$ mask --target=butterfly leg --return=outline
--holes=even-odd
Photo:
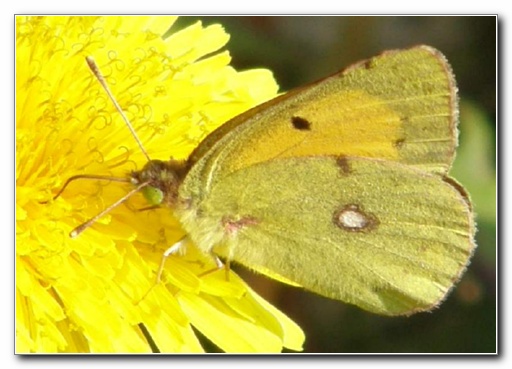
[[[177,242],[170,247],[163,253],[160,265],[157,274],[157,285],[161,280],[161,278],[166,259],[171,255],[176,253],[180,251],[188,237],[184,236]]]
[[[181,237],[181,239],[166,250],[165,251],[162,256],[161,262],[158,269],[156,283],[160,283],[163,271],[167,258],[171,255],[178,253],[182,248],[187,240],[187,236]],[[226,274],[226,280],[229,280],[229,275],[230,265],[229,260],[224,264],[216,254],[210,251],[209,256],[212,258],[216,265],[216,268],[206,271],[198,276],[201,277],[208,274],[216,271],[220,269],[225,268]]]
[[[162,274],[164,270],[165,262],[169,256],[178,253],[182,249],[184,245],[187,240],[187,236],[183,236],[180,240],[163,252],[162,256],[162,260],[159,265],[156,280],[157,285],[162,279]],[[225,265],[214,252],[210,251],[208,254],[213,260],[215,262],[216,268],[207,271],[199,275],[201,277],[214,272],[220,269],[225,268],[226,272],[226,280],[229,280],[229,259]]]
[[[224,269],[226,274],[226,280],[229,281],[229,277],[230,263],[229,259],[227,260],[225,264],[220,259],[213,251],[211,251],[207,254],[212,258],[216,265],[216,268],[208,270],[207,271],[200,274],[199,277],[202,277],[209,274],[214,272],[220,269]]]
[[[225,265],[225,275],[226,281],[229,281],[230,262],[230,261],[228,258]]]
[[[210,252],[211,257],[213,258],[217,266],[217,269],[213,270],[214,271],[219,269],[224,268],[226,281],[229,281],[230,261],[231,260],[227,259],[225,264],[221,261],[217,255],[212,252]]]

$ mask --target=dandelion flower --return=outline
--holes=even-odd
[[[225,352],[280,352],[284,347],[300,351],[304,337],[302,331],[288,318],[256,294],[232,272],[228,281],[222,271],[203,274],[214,267],[214,263],[189,244],[185,255],[174,255],[168,258],[161,283],[155,284],[155,277],[164,251],[184,235],[169,209],[137,211],[147,205],[139,194],[113,210],[75,239],[69,237],[70,230],[93,216],[123,196],[131,189],[129,184],[80,179],[71,183],[56,200],[50,200],[68,178],[78,174],[91,174],[124,177],[132,170],[141,168],[147,161],[128,129],[85,63],[85,57],[91,55],[95,58],[117,99],[129,118],[151,158],[186,158],[207,134],[232,117],[274,96],[278,90],[270,72],[262,69],[239,73],[229,66],[229,53],[217,51],[225,45],[229,37],[219,25],[203,27],[200,22],[162,38],[175,21],[174,17],[16,17],[16,352],[151,352],[150,338],[161,352],[203,352],[193,326]]]

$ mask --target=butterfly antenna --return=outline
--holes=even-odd
[[[146,151],[143,146],[132,125],[117,102],[109,88],[107,83],[105,79],[99,69],[99,68],[94,60],[91,56],[87,56],[86,60],[89,67],[104,89],[113,103],[115,107],[121,115],[126,124],[130,130],[141,150],[146,157],[149,162],[151,159]]]
[[[68,178],[64,184],[54,197],[53,196],[52,200],[56,200],[64,191],[71,182],[76,180],[79,179],[89,179],[104,180],[118,182],[129,183],[132,181],[128,178],[123,178],[106,176],[98,175],[91,175],[85,174],[83,175],[76,175],[69,178]],[[42,201],[39,203],[46,204],[50,201]]]
[[[109,206],[105,209],[77,227],[70,232],[69,236],[72,238],[76,237],[93,224],[100,218],[111,211],[111,210],[115,208],[123,203],[133,195],[149,184],[149,182],[143,182],[114,203]]]

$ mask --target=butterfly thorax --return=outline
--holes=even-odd
[[[164,205],[174,208],[177,201],[179,187],[188,171],[188,168],[185,161],[180,161],[171,159],[171,161],[151,160],[139,171],[132,171],[131,176],[132,184],[139,185],[145,182],[149,184],[141,190],[148,203],[153,206]]]

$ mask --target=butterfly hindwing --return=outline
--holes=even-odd
[[[467,199],[458,187],[437,176],[394,162],[360,158],[338,157],[311,157],[272,160],[239,170],[218,181],[205,198],[199,202],[191,201],[184,225],[193,241],[202,249],[211,249],[216,253],[257,270],[270,270],[319,294],[354,304],[376,313],[391,315],[411,313],[422,310],[428,310],[439,303],[463,271],[473,250],[472,232],[474,227]]]

